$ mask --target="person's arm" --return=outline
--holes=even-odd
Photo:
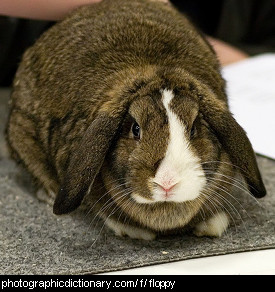
[[[80,6],[88,4],[97,3],[103,0],[0,0],[0,15],[4,15],[13,17],[34,19],[39,20],[52,20],[54,21],[62,19],[67,14],[71,11]],[[169,2],[169,0],[153,0],[151,1]]]
[[[234,47],[229,44],[217,39],[215,39],[211,37],[207,37],[208,40],[214,49],[222,66],[223,66],[236,62],[240,61],[249,57],[249,55],[242,51],[237,48]]]
[[[94,3],[102,1],[100,0],[0,0],[0,15],[4,15],[14,17],[34,19],[41,20],[59,20],[63,18],[67,14],[74,9],[80,6]]]

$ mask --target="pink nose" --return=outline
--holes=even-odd
[[[171,190],[175,187],[177,183],[170,185],[164,185],[158,184],[158,186],[166,192],[167,195],[170,191],[171,193]]]
[[[161,188],[166,192],[168,192],[172,190],[172,188],[176,185],[168,186],[170,187],[165,186],[165,187],[160,185]]]

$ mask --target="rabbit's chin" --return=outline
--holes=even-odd
[[[177,229],[181,229],[188,225],[191,220],[198,214],[203,205],[205,198],[201,197],[195,200],[191,201],[178,203],[176,202],[166,202],[144,203],[138,203],[133,199],[128,197],[121,201],[117,201],[117,209],[119,209],[119,212],[112,214],[105,214],[106,218],[112,218],[119,222],[124,222],[131,223],[136,226],[140,226],[149,230],[157,232],[165,232]]]

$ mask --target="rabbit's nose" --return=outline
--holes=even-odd
[[[177,183],[165,182],[162,184],[158,184],[157,182],[157,186],[162,190],[165,192],[164,195],[165,198],[167,198],[171,196],[172,194],[173,196],[173,191],[174,187],[178,184]]]

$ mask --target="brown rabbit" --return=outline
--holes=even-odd
[[[190,22],[171,5],[147,0],[105,0],[100,3],[80,8],[50,29],[25,53],[16,75],[10,106],[11,111],[7,128],[7,138],[14,157],[24,165],[50,196],[55,198],[53,209],[55,214],[63,214],[73,211],[81,205],[100,215],[116,234],[145,239],[153,239],[157,233],[166,232],[191,226],[197,235],[220,236],[229,225],[230,212],[231,186],[237,171],[243,175],[252,194],[256,197],[263,197],[266,192],[257,165],[254,152],[245,133],[232,116],[228,108],[224,81],[220,75],[219,66],[215,53],[201,34],[194,28]]]

